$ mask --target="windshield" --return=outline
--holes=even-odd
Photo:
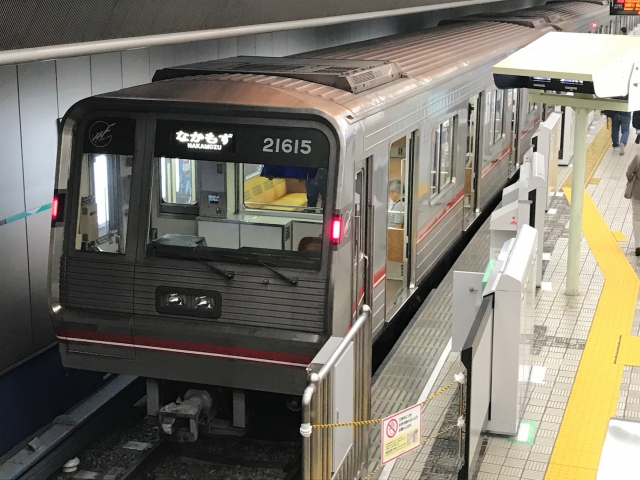
[[[153,253],[184,248],[197,248],[204,257],[213,258],[214,250],[246,251],[247,255],[230,255],[226,259],[245,259],[255,255],[267,256],[271,265],[281,264],[270,260],[281,258],[319,260],[323,234],[323,214],[327,204],[329,145],[325,135],[314,129],[261,127],[168,121],[158,121],[157,127],[151,200],[149,247]]]
[[[135,120],[129,118],[109,117],[99,117],[88,123],[84,129],[81,161],[79,166],[78,197],[78,212],[75,235],[75,250],[116,254],[125,254],[128,226],[134,146]]]

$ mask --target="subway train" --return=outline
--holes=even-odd
[[[526,91],[497,91],[491,72],[492,65],[553,29],[596,33],[612,27],[606,2],[561,2],[496,17],[472,17],[416,33],[387,37],[283,58],[239,57],[157,70],[152,83],[88,98],[72,106],[61,123],[53,209],[50,257],[50,310],[64,366],[231,389],[301,395],[307,383],[307,367],[330,336],[343,336],[364,304],[371,306],[374,336],[378,337],[419,285],[516,172],[544,113],[543,106],[529,103]]]

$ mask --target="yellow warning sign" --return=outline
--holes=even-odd
[[[421,434],[421,404],[417,404],[402,411],[382,419],[381,446],[382,464],[385,464],[420,446]]]

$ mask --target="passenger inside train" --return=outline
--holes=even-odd
[[[388,226],[391,227],[402,228],[404,224],[405,198],[404,197],[404,187],[401,180],[397,179],[390,180],[388,188],[389,194],[388,221]]]

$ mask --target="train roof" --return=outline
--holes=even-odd
[[[382,61],[395,63],[401,70],[403,78],[361,93],[353,93],[337,88],[303,80],[271,75],[232,73],[193,76],[160,81],[101,95],[112,98],[225,104],[321,110],[332,116],[358,117],[393,101],[456,77],[480,65],[499,60],[507,53],[523,47],[552,29],[548,28],[535,29],[513,24],[488,21],[441,26],[414,33],[390,36],[288,57],[292,60],[303,58]],[[199,64],[192,64],[188,68],[197,69]]]
[[[575,29],[581,27],[580,23],[587,25],[604,17],[609,17],[608,0],[584,0],[580,1],[558,1],[539,6],[518,10],[498,13],[494,12],[482,13],[453,20],[447,20],[446,23],[469,22],[483,20],[499,21],[524,25],[534,28],[539,28],[546,25],[565,31],[576,31]]]
[[[487,18],[435,27],[423,31],[379,38],[295,55],[287,59],[358,60],[392,62],[400,68],[403,78],[359,93],[298,78],[252,73],[221,73],[196,75],[184,78],[173,78],[101,95],[112,98],[219,104],[290,109],[294,108],[323,111],[330,116],[345,116],[350,119],[364,115],[400,98],[447,81],[478,66],[501,58],[504,54],[521,48],[558,26],[591,19],[608,12],[602,0],[588,0],[577,2],[555,2],[542,6],[506,13],[501,17]],[[544,26],[537,23],[527,26],[514,22],[512,18],[543,18]],[[183,66],[193,70],[213,62]]]
[[[593,0],[589,1],[569,2],[555,2],[542,6],[529,8],[510,13],[515,17],[524,18],[544,18],[547,23],[564,30],[570,25],[574,25],[580,22],[590,23],[597,20],[602,16],[609,16],[609,4],[607,0]]]

